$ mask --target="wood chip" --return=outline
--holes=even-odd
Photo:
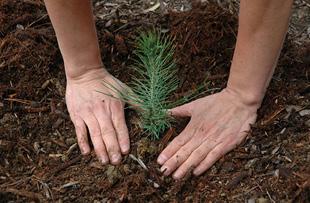
[[[149,8],[145,10],[144,9],[144,13],[153,12],[159,8],[160,6],[160,2],[157,2],[156,4]]]

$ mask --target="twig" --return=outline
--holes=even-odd
[[[50,181],[53,176],[59,172],[65,169],[81,160],[81,156],[78,156],[74,158],[69,161],[64,163],[58,167],[55,168],[48,176],[47,182]]]
[[[7,101],[20,103],[30,105],[31,103],[31,101],[27,100],[20,99],[14,98],[6,98],[3,100]]]
[[[249,176],[249,172],[244,171],[242,172],[241,172],[233,179],[232,180],[227,186],[227,189],[231,189],[237,186],[242,180],[248,176]]]
[[[233,196],[232,195],[232,199],[235,199],[241,197],[239,196],[243,196],[249,193],[259,187],[257,186],[254,187],[240,194]]]
[[[26,178],[18,180],[14,182],[10,183],[5,183],[1,185],[0,184],[0,189],[3,188],[13,186],[18,185],[25,182],[30,180],[30,177],[26,177]]]
[[[265,119],[261,122],[261,125],[267,125],[273,121],[277,116],[278,115],[286,108],[282,107],[276,111],[271,115],[270,114],[269,118]]]
[[[29,198],[35,200],[39,200],[41,203],[44,199],[43,196],[40,194],[24,190],[20,190],[13,188],[6,188],[8,189],[0,190],[0,192],[7,193],[13,193],[13,194]]]
[[[31,23],[26,27],[26,29],[30,27],[34,24],[40,21],[49,15],[45,14],[39,18]]]
[[[78,181],[73,181],[68,183],[67,183],[63,185],[59,188],[59,190],[70,187],[80,184],[80,182]]]
[[[142,160],[136,157],[132,154],[129,154],[129,157],[138,162],[138,163],[143,169],[148,170],[148,169]]]
[[[266,190],[267,194],[271,202],[275,203],[275,202],[272,198],[267,189]]]
[[[266,188],[266,192],[270,200],[271,201],[275,203],[275,202],[271,197],[267,189]],[[257,185],[261,191],[262,192],[264,192],[261,186],[255,181]]]
[[[47,189],[48,195],[46,192],[46,196],[49,198],[48,194],[49,196],[50,194],[50,198],[51,197],[53,202],[55,202],[54,197],[52,191],[48,185],[48,184],[40,180],[38,177],[34,176],[32,178],[42,184],[43,187]]]

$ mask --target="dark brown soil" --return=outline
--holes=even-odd
[[[0,5],[0,165],[0,202],[52,201],[65,202],[180,202],[243,202],[247,201],[268,202],[276,201],[307,202],[310,197],[310,148],[309,143],[310,115],[303,115],[301,110],[310,109],[309,62],[309,45],[294,47],[289,36],[281,55],[280,61],[259,114],[259,119],[245,143],[224,157],[204,175],[200,177],[190,177],[178,182],[161,176],[155,161],[160,151],[185,125],[187,121],[182,121],[167,132],[162,140],[154,141],[143,135],[137,125],[134,112],[126,112],[131,139],[131,154],[143,161],[149,170],[144,169],[130,156],[125,157],[121,165],[116,167],[99,165],[94,154],[85,157],[81,156],[76,144],[74,129],[67,112],[64,99],[65,89],[65,76],[61,57],[53,30],[42,3],[35,1],[1,0]],[[177,48],[175,56],[178,62],[181,85],[174,98],[180,97],[204,83],[208,83],[210,88],[221,88],[225,87],[235,40],[237,21],[236,16],[214,4],[209,3],[205,6],[194,5],[193,10],[180,13],[172,12],[163,16],[152,14],[121,16],[107,27],[107,21],[97,19],[96,23],[105,65],[110,72],[124,82],[130,82],[131,54],[134,48],[134,41],[139,31],[160,27],[174,37]]]

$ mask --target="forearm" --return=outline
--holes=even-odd
[[[92,14],[91,2],[88,0],[44,0],[57,37],[58,42],[64,61],[67,77],[72,78],[76,78],[90,70],[98,67],[102,65],[96,30]]]
[[[262,100],[275,68],[286,33],[292,4],[293,0],[285,0],[281,1],[275,0],[252,0],[254,1],[241,0],[240,9],[238,34],[237,41],[232,64],[229,78],[227,88],[238,94],[247,104],[251,104],[259,106]]]

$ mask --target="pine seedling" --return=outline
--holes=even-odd
[[[141,35],[137,41],[137,48],[134,53],[136,57],[135,63],[133,67],[135,74],[132,78],[131,84],[129,84],[130,90],[128,91],[120,91],[110,84],[104,82],[104,85],[116,92],[119,98],[128,103],[136,110],[140,119],[142,128],[146,133],[151,135],[157,140],[162,132],[170,127],[173,120],[171,116],[168,115],[167,110],[188,101],[193,96],[186,97],[175,102],[169,101],[170,95],[177,89],[179,81],[176,76],[177,70],[175,61],[173,56],[175,47],[174,47],[172,39],[153,32],[141,33]]]

